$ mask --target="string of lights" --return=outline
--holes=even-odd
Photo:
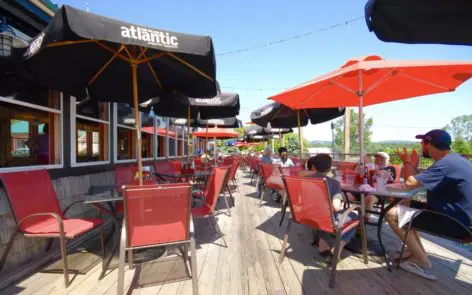
[[[319,33],[327,31],[343,26],[347,26],[351,23],[364,19],[364,15],[360,17],[354,18],[349,20],[328,26],[311,31],[303,34],[295,35],[282,39],[271,41],[266,43],[253,46],[239,49],[216,54],[216,56],[226,56],[240,53],[254,50],[264,48],[283,43],[299,39],[308,37],[313,35],[317,35]]]

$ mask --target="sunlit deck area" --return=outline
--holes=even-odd
[[[279,264],[278,260],[287,217],[283,226],[279,228],[280,208],[268,195],[266,201],[261,208],[254,187],[250,185],[249,173],[239,169],[238,176],[239,186],[234,193],[235,207],[231,207],[231,217],[227,212],[223,201],[219,202],[217,219],[227,243],[227,247],[206,220],[195,220],[195,232],[197,247],[198,280],[199,294],[238,294],[301,294],[472,294],[472,253],[436,237],[423,236],[423,241],[433,264],[432,274],[439,278],[435,282],[426,280],[401,270],[394,270],[390,273],[381,259],[377,257],[369,257],[369,264],[365,265],[360,256],[344,251],[345,258],[339,263],[335,287],[331,290],[328,285],[329,269],[318,255],[316,249],[311,245],[312,235],[310,230],[298,225],[292,227],[287,254],[283,262]],[[70,269],[80,269],[78,274],[71,271],[71,285],[66,289],[64,285],[60,259],[56,263],[36,272],[0,291],[1,294],[115,294],[117,289],[117,263],[113,263],[107,275],[100,281],[101,264],[97,254],[69,254]],[[192,294],[192,282],[181,259],[169,248],[168,256],[154,261],[147,262],[132,269],[126,267],[125,280],[125,289],[130,294]],[[392,251],[400,248],[400,243],[386,225],[384,231],[387,248]],[[367,226],[369,239],[376,240],[376,228]],[[89,249],[94,247],[94,241],[89,241]],[[99,254],[98,245],[95,252]]]

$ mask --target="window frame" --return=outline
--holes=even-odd
[[[111,131],[110,133],[111,125],[111,105],[112,104],[108,103],[108,123],[107,121],[85,116],[76,113],[76,98],[71,95],[70,102],[70,126],[71,148],[71,167],[81,167],[88,166],[105,165],[111,163],[111,156],[110,158],[111,150]],[[77,153],[76,122],[77,118],[97,123],[108,124],[108,156],[109,154],[108,160],[104,161],[86,162],[81,162],[77,163],[77,159],[76,155]]]
[[[25,166],[9,167],[0,167],[0,173],[5,172],[10,172],[31,171],[45,169],[59,169],[64,168],[64,130],[64,118],[63,93],[59,91],[60,97],[60,109],[55,109],[29,103],[2,96],[0,96],[0,101],[29,108],[36,110],[44,111],[50,113],[59,114],[60,135],[60,139],[59,141],[61,154],[60,159],[60,164],[38,165]],[[55,91],[50,89],[47,91]]]

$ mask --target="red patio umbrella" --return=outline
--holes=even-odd
[[[359,106],[359,116],[360,134],[359,138],[360,146],[361,163],[363,163],[363,119],[363,107],[376,104],[403,99],[431,94],[454,91],[461,84],[472,77],[472,63],[468,62],[418,61],[403,61],[385,60],[378,56],[373,55],[360,58],[351,59],[339,69],[290,89],[275,95],[269,98],[295,109],[344,107]]]
[[[207,137],[211,137],[221,139],[237,138],[239,135],[239,133],[230,129],[218,128],[208,128],[206,132],[205,130],[194,132],[192,134],[193,136],[203,138]]]

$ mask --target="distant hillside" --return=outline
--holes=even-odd
[[[313,145],[329,145],[329,147],[332,143],[331,141],[327,141],[313,140],[315,141],[311,141],[310,144]]]
[[[403,145],[416,144],[417,142],[417,141],[395,140],[384,140],[386,141],[381,141],[375,142],[373,143],[382,144],[398,144]]]

